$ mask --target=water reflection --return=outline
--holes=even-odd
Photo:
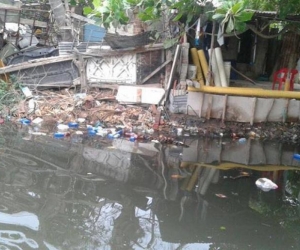
[[[220,141],[186,139],[187,148],[115,140],[109,143],[105,143],[96,139],[85,139],[82,144],[52,139],[48,137],[32,137],[24,139],[24,134],[1,127],[0,148],[1,159],[0,170],[0,249],[171,249],[299,249],[299,202],[298,198],[300,190],[298,164],[292,157],[297,148],[281,145],[276,143],[252,141],[242,144]],[[280,188],[266,193],[256,188],[255,180],[260,177],[266,177],[274,181]]]

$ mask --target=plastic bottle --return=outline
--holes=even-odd
[[[60,132],[56,132],[55,134],[54,132],[54,138],[64,138],[65,134]]]
[[[247,139],[245,138],[241,138],[237,141],[241,144],[242,144],[246,143]]]
[[[69,128],[71,128],[75,129],[79,127],[79,124],[75,122],[69,122],[68,125]]]
[[[96,131],[92,129],[88,129],[88,134],[89,136],[93,136],[96,135],[97,131]]]
[[[21,124],[27,125],[31,123],[31,121],[30,120],[26,118],[23,118],[19,120]]]
[[[294,154],[293,157],[294,159],[300,161],[300,154]]]

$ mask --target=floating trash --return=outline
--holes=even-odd
[[[56,132],[58,133],[54,133],[54,138],[64,138],[65,134],[64,133]]]
[[[300,161],[300,154],[295,154],[294,153],[293,158]]]
[[[227,198],[227,196],[222,194],[215,194],[217,197],[222,198]]]
[[[79,126],[79,124],[75,122],[69,122],[68,125],[69,128],[78,128]]]
[[[262,191],[267,192],[273,189],[277,189],[278,187],[275,183],[270,180],[266,178],[259,178],[255,183],[257,187],[261,189]]]
[[[23,118],[19,120],[21,124],[23,124],[27,125],[31,123],[31,121],[30,120],[26,118]]]
[[[60,131],[67,131],[69,128],[69,126],[64,124],[59,124],[58,126],[57,124],[57,129]]]

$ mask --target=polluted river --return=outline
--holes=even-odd
[[[300,148],[290,144],[252,139],[238,140],[213,139],[183,136],[179,138],[184,145],[170,145],[157,142],[130,141],[127,137],[108,140],[93,136],[80,137],[76,136],[59,139],[48,136],[30,134],[24,129],[15,129],[7,123],[0,127],[0,249],[109,249],[113,250],[146,249],[166,249],[171,250],[188,249],[207,250],[226,249],[230,250],[239,249],[271,250],[278,249],[300,249],[300,171],[300,163],[297,159]]]

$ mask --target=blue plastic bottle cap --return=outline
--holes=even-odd
[[[65,134],[63,133],[56,132],[58,133],[54,133],[54,138],[64,138]]]
[[[78,126],[78,123],[74,122],[69,122],[68,124],[69,128],[78,128],[79,124]]]
[[[239,143],[244,143],[248,140],[245,138],[241,138],[237,141],[239,141]]]
[[[20,122],[23,124],[30,124],[31,121],[29,119],[23,118],[19,120],[21,121]]]
[[[294,159],[299,160],[300,160],[300,154],[294,154],[293,157]]]
[[[88,135],[92,136],[96,135],[97,132],[96,131],[91,129],[92,130],[88,130]]]

